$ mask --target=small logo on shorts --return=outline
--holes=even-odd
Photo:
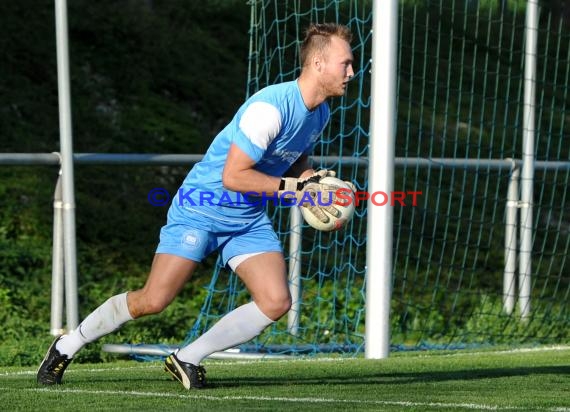
[[[196,248],[200,245],[200,240],[197,231],[193,230],[190,230],[183,233],[182,238],[182,244],[184,247],[191,248]]]

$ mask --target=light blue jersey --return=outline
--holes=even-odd
[[[264,211],[263,201],[252,205],[243,194],[227,190],[222,186],[222,173],[230,146],[233,142],[256,162],[255,169],[268,175],[281,177],[300,156],[310,154],[329,119],[330,113],[327,102],[323,103],[311,112],[307,109],[302,98],[297,81],[292,81],[266,87],[249,98],[240,108],[230,123],[216,136],[202,160],[194,166],[187,176],[173,201],[171,208],[178,208],[182,210],[171,210],[172,213],[191,213],[234,222],[251,220],[259,217]]]
[[[293,81],[268,87],[258,92],[242,105],[230,123],[215,138],[202,161],[195,165],[185,179],[168,212],[167,223],[161,230],[159,244],[155,253],[165,253],[183,257],[198,262],[215,250],[219,250],[224,266],[234,257],[267,252],[282,252],[281,244],[264,209],[263,201],[253,205],[241,194],[224,189],[222,182],[222,173],[230,146],[233,142],[254,160],[256,169],[266,174],[280,177],[303,155],[311,153],[329,118],[329,107],[325,102],[312,111],[307,110],[301,95],[297,82]]]

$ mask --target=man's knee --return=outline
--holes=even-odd
[[[288,294],[287,296],[279,300],[279,301],[276,305],[276,309],[280,314],[279,318],[280,317],[284,315],[291,309],[292,301],[291,296]]]
[[[128,294],[128,306],[130,314],[134,319],[148,315],[157,314],[163,311],[168,306],[170,302],[156,296],[150,296],[142,290],[135,291]]]
[[[268,317],[275,321],[279,319],[289,311],[291,307],[292,301],[291,296],[288,294],[277,296],[271,296],[261,300],[262,301],[257,302],[258,306],[263,313]]]

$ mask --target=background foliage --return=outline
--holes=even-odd
[[[242,1],[98,1],[75,0],[68,3],[69,38],[74,150],[78,152],[129,153],[203,153],[218,130],[225,124],[244,98],[248,48],[249,7]],[[76,166],[76,185],[79,303],[81,319],[112,294],[143,286],[167,208],[152,207],[145,196],[152,187],[163,187],[174,193],[190,166],[163,168]],[[40,360],[49,340],[50,311],[52,198],[58,171],[55,167],[0,167],[0,320],[4,326],[0,331],[0,364],[35,364]],[[24,0],[17,2],[3,2],[0,6],[0,26],[4,29],[0,41],[0,152],[51,152],[59,150],[54,2],[47,0]],[[203,299],[200,282],[192,282],[163,314],[126,326],[109,341],[156,342],[179,342],[184,338]],[[97,344],[80,358],[94,361],[102,358]],[[208,276],[212,262],[207,261],[196,277]]]

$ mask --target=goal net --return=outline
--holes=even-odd
[[[569,168],[570,155],[569,78],[569,29],[545,10],[541,10],[538,43],[536,92],[536,160],[530,307],[528,315],[521,317],[517,276],[505,269],[505,256],[515,257],[518,249],[516,234],[518,230],[507,218],[510,206],[516,215],[519,204],[508,197],[509,190],[518,196],[517,177],[522,147],[525,7],[514,1],[454,2],[442,1],[400,1],[399,14],[396,161],[394,188],[402,192],[421,192],[414,207],[410,198],[394,205],[392,296],[390,323],[392,349],[449,348],[491,344],[557,343],[570,341],[570,264],[568,258],[570,241]],[[364,351],[367,204],[362,202],[349,226],[341,232],[321,233],[307,226],[287,207],[268,210],[287,253],[294,304],[292,314],[275,323],[257,339],[240,347],[242,351],[288,354],[334,352],[351,355]],[[299,74],[299,42],[309,22],[337,22],[348,25],[352,31],[356,75],[344,97],[331,100],[331,121],[314,156],[315,166],[333,169],[344,180],[351,180],[359,190],[367,190],[367,160],[369,143],[372,1],[260,1],[252,0],[247,96],[268,85],[295,79]],[[207,287],[207,297],[199,317],[186,337],[188,343],[213,325],[224,314],[251,299],[238,278],[218,263]],[[371,229],[381,231],[392,229],[380,227]]]

